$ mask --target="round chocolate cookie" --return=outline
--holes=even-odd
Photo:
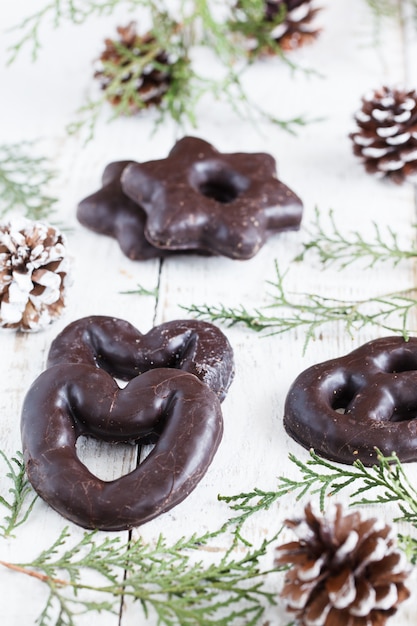
[[[222,437],[223,423],[220,402],[225,396],[233,377],[233,354],[229,343],[219,329],[206,322],[179,320],[157,326],[144,336],[125,320],[101,316],[92,316],[74,322],[61,332],[51,346],[47,369],[33,383],[24,400],[21,419],[22,444],[28,478],[35,489],[48,504],[68,519],[84,527],[111,531],[127,529],[143,524],[182,501],[195,487],[207,471]],[[128,474],[112,481],[105,481],[92,474],[77,456],[76,441],[82,434],[109,442],[156,443],[144,461]],[[123,389],[119,387],[113,376],[129,381]]]
[[[287,432],[293,439],[305,447],[314,449],[316,453],[333,461],[350,464],[359,459],[367,466],[377,462],[377,448],[386,456],[396,453],[399,459],[404,462],[417,461],[417,338],[413,337],[407,341],[400,337],[387,337],[370,341],[347,355],[314,365],[299,375],[290,388],[286,399],[284,413],[284,425]]]

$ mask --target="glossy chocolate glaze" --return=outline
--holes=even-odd
[[[287,396],[284,411],[284,426],[289,435],[306,448],[313,448],[317,454],[337,462],[351,464],[358,458],[367,466],[377,462],[376,447],[387,457],[395,452],[402,462],[417,461],[417,338],[413,337],[406,341],[401,337],[387,337],[368,342],[345,356],[312,366],[298,376],[292,385]]]
[[[124,380],[128,380],[148,370],[163,367],[171,367],[192,373],[213,390],[222,402],[234,377],[234,360],[232,347],[224,334],[213,324],[197,320],[176,320],[164,323],[151,329],[148,333],[143,334],[127,321],[107,316],[88,316],[71,323],[53,340],[49,352],[47,366],[66,363],[82,363],[102,368],[113,376]]]
[[[121,188],[120,177],[125,167],[134,161],[120,161],[110,163],[106,166],[102,178],[102,188],[81,201],[77,208],[77,219],[84,226],[95,232],[116,238],[123,253],[132,260],[143,260],[168,256],[172,252],[159,249],[149,243],[144,234],[146,215],[143,208],[126,196]]]
[[[110,375],[103,370],[79,363],[65,363],[51,367],[41,374],[27,393],[22,410],[21,427],[23,448],[28,478],[41,497],[64,517],[86,528],[112,531],[128,529],[146,522],[181,502],[195,487],[205,473],[211,462],[222,436],[222,417],[220,403],[215,393],[193,375],[180,370],[161,368],[149,371],[131,380],[124,389],[120,389]],[[140,442],[143,437],[148,438],[153,431],[162,429],[162,433],[149,456],[132,472],[115,480],[104,481],[94,476],[78,458],[76,451],[76,439],[82,434],[92,435],[108,441]]]
[[[148,241],[158,248],[177,251],[195,248],[237,259],[248,259],[254,256],[272,234],[290,229],[297,229],[300,225],[303,207],[300,199],[276,177],[276,163],[271,155],[263,153],[244,153],[222,154],[206,141],[193,137],[185,137],[176,143],[166,159],[141,163],[132,163],[123,170],[121,183],[124,193],[143,208],[147,215],[145,234]]]

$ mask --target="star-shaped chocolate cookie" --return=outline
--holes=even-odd
[[[135,161],[118,161],[107,164],[102,177],[102,188],[81,201],[77,208],[77,218],[81,224],[93,231],[116,238],[124,254],[133,260],[142,260],[161,257],[171,254],[168,250],[159,249],[150,244],[144,234],[146,219],[146,214],[140,206],[124,194],[120,182],[121,175],[125,167]]]
[[[299,228],[303,206],[300,198],[276,177],[276,162],[271,155],[264,153],[240,153],[222,154],[207,142],[195,137],[186,137],[177,142],[167,158],[143,163],[131,163],[122,171],[121,184],[124,193],[146,211],[145,238],[154,246],[167,251],[198,249],[236,259],[249,259],[257,253],[270,235],[286,230]]]

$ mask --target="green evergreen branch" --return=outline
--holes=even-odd
[[[30,219],[41,220],[49,217],[57,200],[45,193],[45,189],[53,178],[54,174],[49,167],[47,159],[43,157],[34,156],[29,148],[31,144],[23,143],[9,144],[0,145],[0,218],[4,218],[9,212],[20,212]]]
[[[163,20],[159,18],[159,31],[152,31],[157,37],[152,45],[151,56],[164,49],[168,56],[176,58],[176,62],[163,68],[170,73],[166,89],[159,104],[153,108],[156,112],[154,127],[156,131],[169,116],[185,133],[189,127],[195,128],[197,124],[197,106],[205,97],[209,96],[219,103],[226,103],[239,118],[251,123],[257,128],[261,122],[270,123],[293,135],[302,127],[322,120],[310,119],[303,115],[298,115],[287,119],[281,118],[265,110],[249,97],[242,85],[242,74],[247,67],[243,66],[238,71],[231,59],[222,61],[225,68],[224,76],[212,79],[198,72],[190,61],[190,49],[184,42],[195,38],[193,34],[188,33],[184,24],[179,28],[176,23],[166,19],[165,28],[161,27]],[[141,57],[135,57],[127,64],[114,65],[104,64],[104,73],[112,76],[100,97],[87,101],[77,112],[77,119],[67,127],[71,135],[86,129],[86,142],[94,136],[94,130],[100,115],[108,101],[113,102],[111,115],[109,121],[125,116],[130,116],[146,108],[146,104],[137,89],[137,80],[146,64]],[[218,42],[216,52],[223,56],[227,47]],[[130,54],[127,48],[120,46],[125,52],[126,58]],[[198,12],[192,18],[197,21]],[[232,53],[236,56],[236,47]]]
[[[52,0],[39,10],[27,16],[18,24],[12,28],[12,31],[21,33],[19,39],[8,48],[9,53],[8,64],[13,63],[24,48],[29,46],[32,60],[36,60],[41,48],[40,32],[45,23],[52,24],[54,28],[58,28],[63,22],[69,22],[75,24],[82,24],[89,18],[94,16],[98,17],[111,14],[114,8],[118,5],[124,3],[132,8],[137,6],[150,4],[144,0],[86,0],[81,3],[77,3],[73,0]]]
[[[303,244],[303,250],[295,259],[295,261],[303,261],[306,255],[311,251],[317,254],[321,263],[326,266],[337,264],[341,270],[359,260],[365,260],[369,269],[377,263],[382,262],[390,262],[395,266],[402,260],[417,257],[417,247],[414,243],[409,250],[403,249],[398,242],[398,236],[389,226],[383,234],[377,223],[373,222],[374,239],[370,241],[366,240],[358,231],[352,231],[346,234],[336,224],[333,211],[329,212],[330,229],[323,225],[320,211],[316,208],[312,228],[308,229],[309,240]]]
[[[158,298],[159,292],[159,286],[158,286],[153,289],[148,289],[144,287],[140,284],[138,284],[137,289],[131,290],[121,291],[118,293],[122,294],[133,295],[147,296],[151,297]]]
[[[268,572],[261,569],[260,562],[272,540],[264,540],[259,547],[246,550],[243,556],[234,556],[230,550],[217,562],[206,565],[200,560],[192,558],[208,541],[212,535],[196,536],[181,539],[171,545],[160,535],[155,545],[146,544],[141,540],[124,544],[119,537],[99,540],[96,532],[87,532],[78,543],[71,543],[69,530],[65,528],[58,538],[32,561],[25,563],[12,563],[0,562],[4,566],[16,572],[34,577],[49,587],[49,595],[38,621],[42,626],[63,624],[74,625],[77,615],[89,611],[114,611],[123,596],[139,602],[146,618],[152,608],[158,616],[160,624],[170,626],[213,625],[232,626],[244,619],[246,624],[257,624],[267,606],[275,603],[275,595],[265,589],[263,579]],[[102,586],[83,583],[83,575],[88,570],[96,572],[106,580]],[[84,599],[83,592],[95,592],[95,601]],[[52,616],[58,613],[60,617],[54,622]]]
[[[415,27],[417,28],[417,0],[365,0],[375,20],[374,29],[374,45],[382,47],[384,43],[381,34],[383,20],[390,19],[395,20],[403,29],[406,16],[407,18],[408,8],[410,12],[409,16],[413,18]]]
[[[274,289],[273,294],[268,294],[271,302],[263,307],[249,311],[242,304],[235,307],[228,307],[222,304],[215,306],[206,304],[181,307],[196,317],[232,326],[242,324],[251,330],[269,335],[276,335],[299,329],[305,329],[305,338],[303,346],[304,354],[309,343],[316,338],[318,331],[328,323],[342,323],[348,333],[353,336],[353,332],[366,326],[373,326],[395,334],[400,334],[407,340],[412,331],[408,328],[409,318],[417,304],[417,291],[415,287],[362,300],[352,301],[325,297],[315,293],[287,293],[283,286],[286,273],[281,272],[277,263],[275,263],[276,281],[267,281]],[[279,308],[279,315],[268,315],[262,311]]]
[[[399,5],[398,0],[366,0],[366,2],[372,11],[378,18],[385,17],[391,17],[399,15]]]
[[[163,67],[170,75],[166,90],[156,108],[158,114],[155,123],[155,129],[169,116],[185,132],[188,126],[195,127],[197,123],[197,104],[208,94],[217,101],[225,103],[243,119],[257,123],[265,121],[293,134],[301,127],[314,122],[303,115],[296,115],[289,119],[283,119],[267,111],[250,99],[241,81],[241,72],[252,64],[248,60],[246,46],[231,37],[227,20],[217,18],[215,8],[225,9],[221,0],[202,0],[182,1],[175,20],[163,2],[148,2],[144,0],[86,0],[82,5],[74,4],[72,0],[56,0],[46,5],[42,10],[27,17],[16,29],[23,33],[20,40],[10,48],[10,63],[14,60],[23,48],[33,42],[32,55],[36,59],[40,46],[40,28],[48,18],[57,27],[65,20],[75,24],[82,24],[91,17],[111,13],[116,6],[123,3],[133,8],[141,6],[149,11],[152,21],[151,33],[155,38],[154,42],[145,46],[147,52],[143,56],[134,54],[122,45],[118,47],[127,64],[104,63],[103,70],[108,79],[101,96],[87,100],[78,110],[76,119],[67,128],[72,135],[82,129],[88,142],[94,135],[95,127],[105,104],[110,101],[114,106],[109,121],[122,116],[135,114],[147,106],[138,89],[138,80],[149,58],[155,58],[162,49],[175,62]],[[211,79],[196,70],[191,61],[191,48],[196,45],[206,46],[220,62],[224,70],[224,77],[217,79]],[[296,65],[281,55],[296,70]]]
[[[226,531],[226,526],[213,532],[181,538],[171,544],[162,534],[151,545],[141,540],[125,542],[121,536],[103,535],[96,531],[83,533],[82,538],[75,541],[68,526],[44,549],[32,560],[24,562],[11,562],[0,559],[0,567],[6,568],[14,575],[29,576],[47,587],[47,598],[36,623],[41,626],[76,626],[80,615],[91,612],[117,614],[123,597],[137,602],[146,618],[155,612],[162,626],[236,626],[241,623],[257,625],[267,606],[275,604],[275,594],[268,591],[265,585],[266,576],[281,569],[268,570],[261,563],[276,535],[262,541],[259,546],[235,549],[238,541],[233,537],[229,547],[218,548],[217,538]],[[23,460],[20,455],[10,460],[2,451],[1,456],[9,471],[4,474],[12,485],[9,491],[14,497],[9,500],[1,496],[0,505],[7,510],[2,527],[8,534],[27,519],[33,504],[33,493],[25,477]],[[97,575],[93,584],[89,572]]]
[[[295,464],[302,476],[298,479],[279,476],[276,490],[266,491],[256,488],[249,492],[244,492],[231,496],[219,496],[220,500],[226,502],[235,514],[227,523],[236,525],[240,529],[247,519],[259,512],[269,510],[276,501],[290,494],[298,501],[307,495],[311,497],[318,494],[320,509],[324,511],[330,497],[348,489],[351,506],[382,504],[397,504],[399,513],[394,522],[404,522],[410,525],[413,533],[417,530],[417,490],[410,481],[401,463],[395,454],[389,457],[383,456],[377,449],[377,463],[367,468],[358,460],[351,466],[343,466],[324,459],[311,450],[309,460],[304,463],[293,454],[289,455],[290,461]],[[417,539],[411,535],[402,535],[402,542],[410,559],[417,562]]]
[[[31,561],[16,563],[0,561],[0,565],[17,575],[30,575],[48,588],[48,597],[37,621],[40,626],[76,626],[78,616],[84,613],[117,613],[122,598],[129,598],[140,606],[146,620],[152,612],[157,614],[161,626],[236,626],[242,623],[257,626],[267,606],[276,604],[275,594],[268,591],[264,583],[266,577],[285,568],[266,570],[262,568],[262,559],[277,539],[278,533],[262,542],[259,547],[237,545],[243,524],[254,514],[269,510],[279,498],[291,495],[297,500],[318,495],[321,509],[325,509],[328,498],[347,489],[351,505],[396,504],[400,510],[396,520],[410,524],[412,533],[400,536],[403,549],[414,563],[417,559],[417,540],[413,534],[417,528],[417,491],[410,481],[402,465],[396,456],[385,457],[377,450],[378,463],[367,468],[358,460],[351,466],[342,466],[326,460],[311,451],[306,463],[291,454],[290,459],[301,473],[299,479],[279,476],[276,490],[266,491],[256,488],[249,492],[230,496],[219,496],[220,500],[226,502],[234,514],[218,531],[182,538],[171,544],[161,535],[154,544],[147,544],[141,539],[125,543],[120,536],[102,536],[97,532],[85,532],[79,541],[74,541],[68,528],[64,529],[54,541]],[[233,541],[219,559],[213,560],[220,549],[212,542],[231,528]],[[85,579],[86,572],[93,572],[104,582],[92,584]],[[21,474],[20,470],[6,475],[14,483],[16,474]],[[201,558],[202,552],[212,561],[207,564]]]
[[[11,487],[7,490],[11,497],[6,497],[0,496],[0,506],[7,510],[0,524],[0,535],[4,537],[12,536],[15,529],[21,525],[26,521],[30,514],[37,497],[34,493],[29,482],[26,477],[23,459],[20,453],[10,459],[0,449],[0,457],[5,464],[7,469],[5,475],[11,482]]]

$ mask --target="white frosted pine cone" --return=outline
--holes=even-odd
[[[392,528],[377,518],[364,519],[359,511],[344,513],[341,505],[337,504],[326,517],[314,513],[310,504],[305,507],[305,518],[286,521],[286,525],[294,531],[299,539],[277,547],[276,565],[290,564],[281,594],[289,612],[294,613],[298,626],[383,626],[388,618],[396,612],[399,604],[410,595],[405,584],[409,571],[404,554],[398,550]]]
[[[298,48],[317,39],[321,30],[315,23],[316,17],[321,9],[314,7],[314,0],[262,0],[261,13],[257,4],[253,4],[252,0],[238,0],[232,8],[233,18],[229,24],[233,31],[242,33],[246,37],[249,54],[255,56],[272,56],[278,54],[280,50],[287,52]]]
[[[367,172],[399,184],[407,181],[413,183],[417,182],[417,92],[412,90],[404,90],[385,86],[362,98],[362,107],[355,115],[355,119],[358,129],[349,135],[353,143],[353,150],[355,155],[361,158]]]
[[[61,315],[65,304],[68,277],[69,263],[64,236],[53,226],[40,222],[36,222],[19,217],[9,222],[0,224],[0,327],[24,331],[37,331],[44,328]]]
[[[272,31],[271,36],[280,46],[283,50],[287,51],[295,49],[300,47],[306,43],[310,43],[318,37],[320,29],[315,26],[314,21],[319,10],[318,8],[314,8],[312,0],[268,0],[265,2],[266,8],[266,20],[273,20],[282,8],[285,8],[285,17],[281,23]]]

